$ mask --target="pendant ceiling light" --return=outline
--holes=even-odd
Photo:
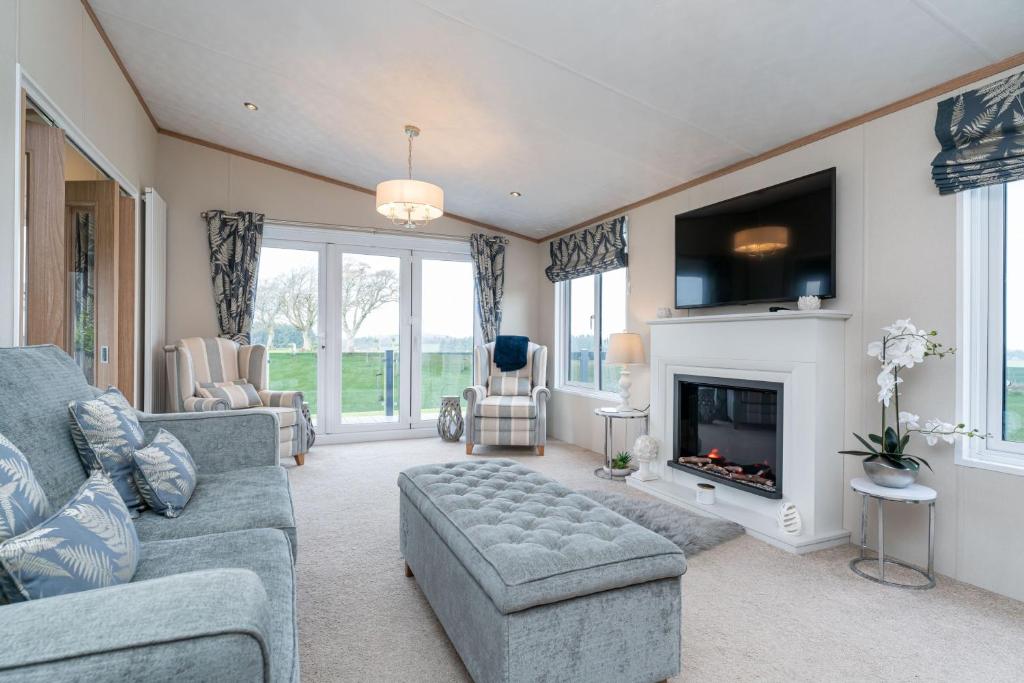
[[[388,180],[378,184],[376,190],[376,210],[395,224],[411,229],[424,224],[443,215],[443,189],[436,185],[412,179],[412,151],[413,139],[420,134],[420,129],[412,125],[405,125],[405,133],[408,138],[408,177],[404,179]]]

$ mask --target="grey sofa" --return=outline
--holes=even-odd
[[[146,510],[135,523],[142,546],[140,563],[133,581],[125,585],[0,606],[0,681],[106,680],[297,681],[299,677],[295,604],[295,524],[287,475],[278,462],[278,417],[259,410],[164,415],[139,414],[148,439],[162,426],[174,434],[189,450],[198,468],[198,483],[192,499],[180,517],[171,520]],[[75,450],[68,423],[67,402],[97,395],[70,358],[55,346],[0,349],[0,431],[25,453],[54,510],[65,503],[87,477]]]

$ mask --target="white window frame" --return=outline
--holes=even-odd
[[[1004,359],[1005,186],[998,184],[964,191],[958,195],[957,267],[957,413],[969,428],[978,428],[990,436],[959,440],[955,453],[955,462],[960,465],[1020,475],[1024,475],[1024,444],[1002,440],[1003,365]]]
[[[555,288],[556,303],[555,307],[556,315],[555,327],[556,331],[556,389],[604,400],[619,400],[618,387],[600,387],[603,375],[601,358],[602,350],[601,336],[602,328],[602,299],[603,273],[595,275],[594,300],[594,323],[592,331],[594,338],[595,361],[594,372],[595,382],[585,383],[570,380],[570,366],[571,318],[569,310],[571,303],[571,279],[558,282]],[[628,270],[626,274],[628,302],[629,275]]]

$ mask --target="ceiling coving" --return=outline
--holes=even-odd
[[[784,3],[737,0],[592,0],[586,3],[539,0],[382,0],[371,2],[240,0],[169,2],[158,0],[88,0],[97,17],[161,128],[370,189],[384,178],[402,178],[404,145],[395,133],[409,120],[429,131],[430,144],[417,148],[417,162],[447,194],[445,211],[539,238],[823,129],[1020,52],[1024,21],[1017,0],[966,2],[959,0],[792,0]],[[238,105],[244,101],[259,103],[256,114]]]

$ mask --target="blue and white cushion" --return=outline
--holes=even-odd
[[[48,597],[126,583],[134,576],[139,560],[139,541],[129,513],[119,493],[105,471],[95,471],[70,501],[51,517],[30,531],[0,543],[0,568],[6,576],[2,585],[10,601],[15,602]]]
[[[79,456],[88,470],[102,469],[107,472],[128,508],[133,511],[143,506],[143,501],[134,481],[132,459],[134,451],[143,446],[143,431],[134,411],[125,398],[116,388],[112,387],[97,398],[83,401],[74,401],[69,404],[71,430]]]
[[[45,493],[39,484],[28,461],[19,449],[0,433],[0,542],[30,530],[45,520],[48,514],[49,506]]]
[[[195,465],[188,451],[173,434],[161,428],[150,444],[144,448],[135,451],[133,458],[135,480],[145,502],[151,509],[170,518],[177,517],[190,499],[196,486],[196,470]]]
[[[530,382],[530,377],[519,376],[514,373],[503,373],[505,374],[492,375],[489,380],[489,396],[529,396],[531,391]]]

